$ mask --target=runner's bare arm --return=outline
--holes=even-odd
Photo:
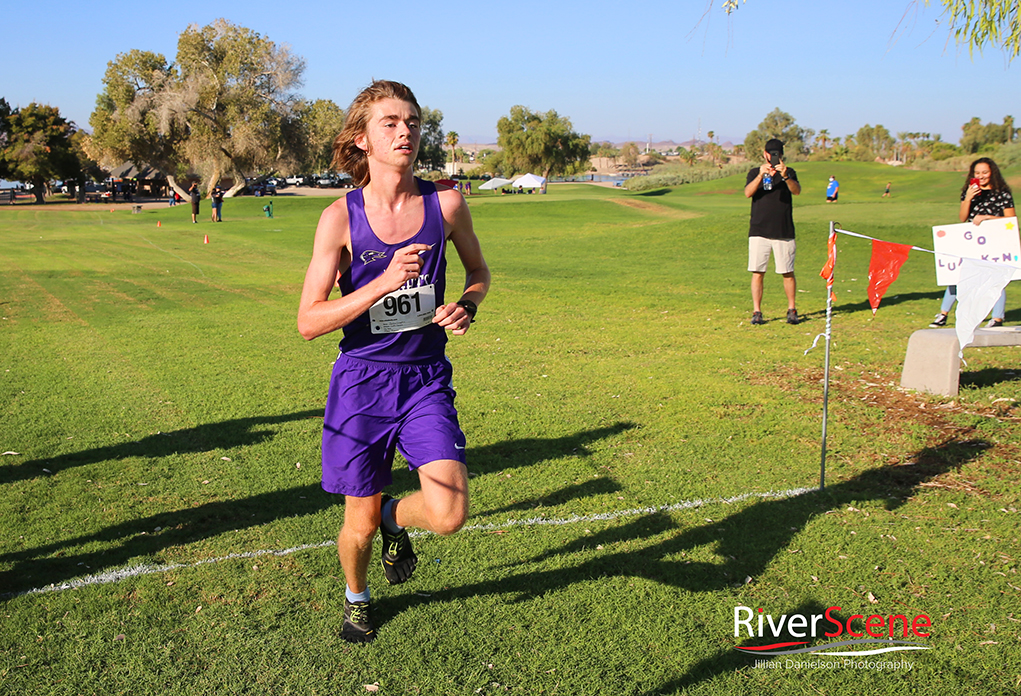
[[[321,216],[316,232],[312,258],[306,273],[297,317],[298,329],[303,338],[310,340],[343,328],[369,309],[378,299],[402,286],[407,280],[418,277],[422,263],[417,253],[429,248],[426,244],[412,244],[395,252],[385,273],[352,293],[330,300],[329,296],[339,273],[343,273],[351,264],[350,239],[346,203],[342,198],[326,209]]]
[[[475,233],[468,205],[460,193],[452,190],[440,190],[441,207],[448,232],[447,239],[453,243],[466,273],[465,287],[459,301],[469,301],[479,306],[488,292],[491,280],[491,274],[482,254],[480,243]],[[457,335],[463,335],[469,328],[472,318],[464,307],[453,302],[437,309],[433,322]]]

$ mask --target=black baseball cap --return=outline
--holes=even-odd
[[[767,152],[776,152],[781,155],[783,154],[784,150],[784,146],[783,142],[776,138],[768,140],[765,144],[764,149]]]

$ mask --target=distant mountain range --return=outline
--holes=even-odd
[[[693,146],[708,143],[707,138],[695,143],[694,139],[678,143],[672,140],[656,141],[651,143],[651,149],[661,152],[676,150],[679,146],[689,149]],[[489,149],[498,150],[499,148],[492,139],[475,139],[460,137],[458,145],[466,150],[482,150]],[[647,141],[631,139],[601,138],[592,138],[592,142],[598,143],[609,142],[618,149],[629,142],[635,142],[639,149],[644,151]],[[730,139],[714,138],[714,142],[720,144],[725,151],[733,148],[734,142]]]

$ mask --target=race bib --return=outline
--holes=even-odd
[[[432,322],[436,307],[435,286],[431,284],[414,288],[397,290],[386,295],[374,304],[369,311],[371,334],[389,334],[413,330],[426,326]]]

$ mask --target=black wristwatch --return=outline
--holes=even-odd
[[[459,300],[456,304],[464,308],[471,318],[471,323],[474,323],[476,315],[478,311],[477,305],[473,302],[469,300]]]

